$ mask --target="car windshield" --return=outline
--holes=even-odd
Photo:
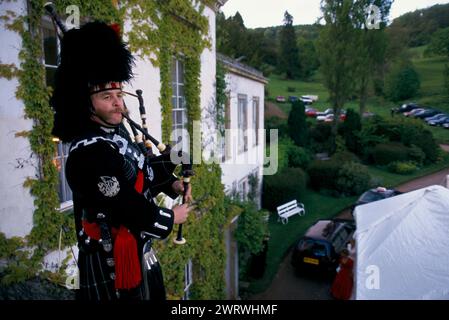
[[[300,245],[300,250],[303,251],[307,251],[318,257],[323,257],[327,255],[327,253],[326,246],[323,244],[311,239],[306,239],[308,240],[302,240],[301,244]]]
[[[344,246],[345,245],[349,235],[348,231],[346,228],[342,227],[332,240],[332,243],[335,249],[338,250]]]
[[[384,197],[380,194],[376,192],[371,191],[367,191],[360,197],[359,202],[371,202],[379,200],[383,198]]]

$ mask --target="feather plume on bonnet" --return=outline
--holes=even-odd
[[[117,28],[101,22],[92,22],[84,25],[79,29],[72,29],[65,33],[61,43],[60,63],[57,69],[55,77],[55,87],[51,100],[51,104],[55,112],[53,134],[65,142],[69,142],[82,133],[90,118],[92,107],[90,99],[92,88],[103,87],[110,82],[127,82],[133,77],[132,68],[134,64],[134,58],[121,39]]]

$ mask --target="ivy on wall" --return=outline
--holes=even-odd
[[[204,49],[210,46],[210,40],[208,36],[208,22],[207,17],[203,16],[204,8],[204,2],[197,0],[188,1],[182,0],[149,1],[141,0],[131,0],[126,4],[129,9],[125,14],[132,20],[133,29],[127,34],[131,50],[139,53],[140,57],[150,59],[154,65],[159,67],[160,71],[161,87],[160,98],[162,118],[162,141],[168,141],[172,130],[172,108],[171,63],[174,58],[183,60],[185,68],[184,73],[185,95],[189,121],[188,131],[192,135],[192,124],[194,120],[200,120],[201,115],[200,100],[200,75],[201,67],[200,56]],[[212,1],[207,1],[211,6]]]
[[[72,217],[60,213],[55,208],[60,207],[56,190],[58,183],[58,174],[53,162],[55,147],[51,134],[53,114],[49,105],[50,89],[45,84],[45,71],[42,61],[42,36],[40,31],[44,0],[29,0],[29,15],[22,17],[8,16],[12,22],[7,27],[21,34],[23,47],[20,53],[20,69],[15,66],[0,64],[0,75],[7,78],[18,77],[17,97],[23,101],[27,118],[33,120],[33,130],[16,136],[29,139],[32,151],[38,157],[40,170],[38,179],[27,178],[23,186],[29,187],[34,199],[35,209],[33,217],[34,227],[27,238],[7,238],[0,233],[0,258],[10,261],[2,279],[7,282],[21,281],[34,276],[40,271],[42,260],[46,253],[58,247],[59,233],[62,225],[67,226],[66,234],[71,234],[69,238],[63,237],[63,246],[75,243],[75,234]],[[183,60],[185,68],[184,78],[186,103],[188,111],[189,123],[188,129],[191,135],[193,121],[201,119],[200,92],[201,52],[210,45],[207,17],[203,16],[204,5],[215,6],[215,1],[199,1],[171,0],[157,1],[131,0],[122,8],[117,10],[112,1],[96,0],[89,1],[71,0],[56,1],[57,12],[64,13],[67,6],[77,5],[83,18],[96,19],[108,22],[122,22],[128,19],[133,26],[127,35],[132,51],[149,60],[160,69],[161,86],[160,99],[161,104],[163,141],[167,141],[172,128],[171,81],[171,64],[174,57]],[[192,258],[194,279],[191,291],[191,299],[223,299],[224,295],[225,248],[223,230],[230,216],[239,213],[231,207],[225,208],[220,166],[214,164],[208,165],[195,166],[196,175],[193,181],[193,196],[198,199],[203,198],[185,225],[186,246],[174,246],[171,240],[156,243],[162,263],[169,298],[176,299],[183,297],[184,281],[184,266]],[[24,252],[23,248],[33,248]]]

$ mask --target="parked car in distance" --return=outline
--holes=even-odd
[[[426,109],[423,108],[417,108],[410,111],[406,112],[403,113],[404,116],[409,117],[414,117],[415,114],[422,112]]]
[[[306,99],[312,100],[312,102],[318,101],[318,96],[316,95],[302,95],[301,98]]]
[[[437,114],[441,112],[440,111],[433,109],[425,109],[425,111],[415,114],[414,117],[417,118],[424,119],[424,118],[432,116]]]
[[[402,192],[399,191],[394,189],[390,189],[383,187],[378,187],[369,190],[365,192],[360,196],[356,202],[351,208],[351,214],[353,214],[353,212],[357,206],[380,200],[381,200],[401,194]]]
[[[429,125],[434,126],[438,126],[436,125],[442,126],[447,123],[449,123],[449,115],[446,115],[446,117],[439,118],[438,120],[433,120],[428,122]]]
[[[428,124],[431,121],[435,121],[441,118],[443,118],[447,116],[448,115],[443,113],[440,113],[436,114],[436,115],[424,118],[424,119]]]
[[[447,129],[449,129],[449,123],[444,123],[442,126]]]
[[[325,116],[329,114],[333,114],[334,110],[333,112],[333,108],[327,108],[325,111],[321,112],[317,112],[317,116]]]
[[[400,108],[392,109],[398,113],[402,113],[411,111],[412,110],[421,107],[415,103],[407,103],[409,104],[404,104],[399,107]]]
[[[306,98],[301,98],[303,97],[299,98],[299,100],[303,102],[305,105],[309,105],[313,103],[313,100]]]
[[[289,96],[288,99],[289,103],[290,102],[298,101],[300,99],[296,96]]]
[[[277,96],[275,100],[277,101],[275,102],[282,102],[280,103],[286,102],[286,98],[283,96]]]
[[[310,271],[314,271],[331,276],[335,275],[335,271],[337,266],[340,252],[345,248],[347,243],[352,237],[355,230],[355,225],[352,220],[335,219],[331,220],[319,220],[314,223],[298,241],[293,250],[291,262],[298,273]]]
[[[308,108],[305,109],[305,113],[307,117],[316,117],[317,111],[316,109],[308,107]]]

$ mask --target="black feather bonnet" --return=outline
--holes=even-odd
[[[89,87],[96,86],[111,82],[127,82],[133,77],[132,68],[135,59],[122,41],[116,29],[101,22],[92,22],[84,25],[79,29],[72,29],[65,33],[61,42],[60,63],[55,74],[55,86],[51,102],[55,115],[53,134],[65,142],[69,142],[82,133],[89,122],[91,111],[91,105]]]

